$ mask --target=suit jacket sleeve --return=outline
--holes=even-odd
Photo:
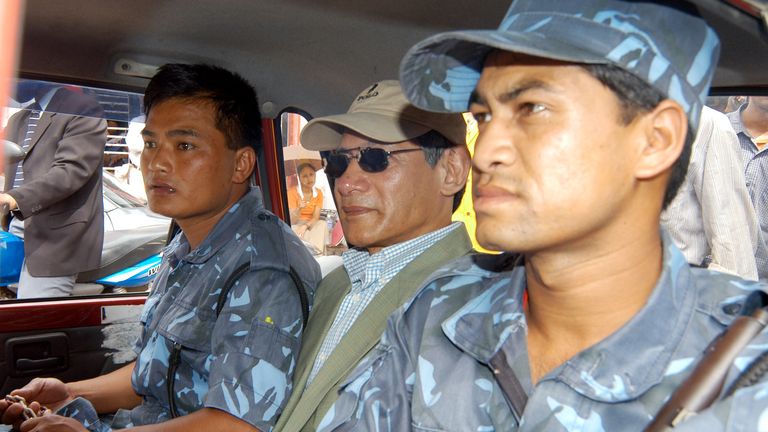
[[[20,218],[30,217],[67,198],[82,188],[85,183],[102,168],[107,125],[97,101],[87,96],[74,93],[68,90],[60,90],[55,97],[61,95],[63,100],[57,112],[45,112],[42,116],[50,116],[50,127],[43,133],[54,132],[59,128],[64,131],[56,146],[50,169],[8,193],[18,202]],[[43,140],[54,139],[43,135],[35,146],[41,146]],[[47,150],[33,147],[30,152]],[[54,98],[49,106],[53,110]]]

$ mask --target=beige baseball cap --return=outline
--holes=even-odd
[[[311,150],[332,150],[339,147],[343,133],[349,129],[374,141],[385,143],[395,143],[413,139],[434,129],[454,144],[464,144],[466,139],[466,123],[461,113],[438,113],[425,111],[415,107],[407,100],[401,89],[399,82],[395,80],[385,80],[374,84],[359,94],[352,103],[347,113],[343,114],[316,118],[310,121],[303,129],[300,136],[302,146]]]

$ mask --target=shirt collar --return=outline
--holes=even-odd
[[[743,146],[748,145],[750,154],[756,154],[768,151],[768,146],[760,149],[755,142],[755,139],[744,126],[742,118],[743,112],[746,108],[748,104],[744,103],[736,110],[727,114],[728,117],[735,132]]]
[[[638,397],[663,379],[676,348],[681,340],[696,308],[697,296],[689,266],[681,253],[664,233],[663,270],[655,288],[644,308],[621,328],[604,340],[580,353],[547,375],[544,379],[557,379],[587,397],[608,402],[624,401]],[[527,330],[522,305],[523,293],[525,289],[525,270],[521,265],[510,272],[498,274],[487,289],[444,321],[443,330],[447,337],[467,353],[486,364],[500,348],[510,349],[505,343],[514,336],[522,343]],[[508,353],[508,358],[519,357],[521,347],[517,346],[518,353]]]
[[[298,193],[298,194],[302,200],[303,199],[305,198],[300,184],[296,186]],[[317,187],[312,186],[312,198],[316,198],[318,193],[317,191]]]
[[[355,282],[363,282],[362,286],[356,287],[369,286],[374,278],[381,287],[416,257],[433,244],[447,236],[450,232],[463,225],[457,221],[447,226],[407,241],[383,248],[377,253],[371,254],[365,249],[352,248],[342,254],[343,264],[354,286]]]
[[[54,87],[47,92],[41,97],[39,101],[37,101],[42,111],[45,111],[51,100],[53,96],[59,89],[58,87]]]
[[[732,117],[735,121],[731,121],[736,134],[743,133],[749,136],[749,134],[746,130],[743,123],[742,118],[743,112],[747,106],[746,102],[740,106],[737,110],[731,113]]]
[[[200,264],[205,262],[213,256],[226,244],[231,240],[235,232],[241,229],[244,220],[248,220],[248,215],[254,214],[264,207],[261,192],[258,187],[254,187],[232,206],[195,250],[189,251],[189,244],[182,231],[165,250],[174,252],[174,257],[177,261],[182,260],[195,264]]]

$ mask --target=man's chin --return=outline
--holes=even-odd
[[[178,219],[179,214],[174,207],[165,203],[161,204],[157,203],[153,204],[150,199],[148,202],[148,207],[150,211],[159,215],[174,219]]]
[[[493,251],[519,251],[522,246],[520,236],[510,233],[506,233],[501,230],[493,229],[481,230],[478,225],[476,232],[476,238],[479,245],[488,250]]]

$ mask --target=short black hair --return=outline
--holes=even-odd
[[[642,79],[629,72],[614,65],[596,64],[582,65],[582,67],[616,95],[621,105],[622,110],[621,121],[626,125],[633,121],[638,115],[651,111],[660,103],[669,97]],[[683,182],[688,170],[695,133],[689,121],[689,125],[681,155],[672,167],[669,180],[666,189],[661,209],[665,209],[674,198]]]
[[[212,104],[216,113],[216,127],[227,136],[227,146],[235,150],[249,146],[258,152],[262,144],[262,130],[258,99],[255,89],[244,78],[237,74],[220,67],[206,64],[166,64],[160,68],[150,81],[144,94],[144,111],[147,116],[153,107],[167,100],[174,99],[203,100]]]
[[[465,144],[453,143],[440,133],[434,130],[431,130],[411,140],[424,149],[423,150],[426,161],[433,169],[443,154],[445,149]],[[452,212],[456,211],[460,204],[466,188],[466,183],[454,196],[452,208]]]

